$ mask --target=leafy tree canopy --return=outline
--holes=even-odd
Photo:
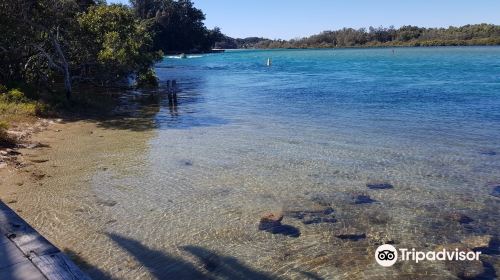
[[[235,39],[226,37],[218,45],[230,46],[240,48],[320,48],[378,46],[435,46],[458,45],[500,45],[500,26],[495,24],[484,24],[467,25],[460,27],[438,28],[425,28],[414,26],[403,26],[397,29],[392,26],[388,28],[382,27],[373,27],[356,29],[350,28],[344,28],[339,30],[327,31],[309,37],[289,40],[272,40],[261,38],[257,38]]]
[[[160,49],[167,53],[176,52],[203,52],[210,51],[217,41],[222,40],[223,36],[218,28],[211,30],[207,29],[203,22],[205,20],[205,16],[201,10],[195,7],[191,0],[131,0],[131,3],[138,17],[152,22],[151,30],[154,32],[154,45],[156,49]]]
[[[34,85],[38,88],[44,86],[49,88],[62,82],[69,98],[75,83],[91,83],[97,85],[108,85],[122,82],[131,75],[147,71],[160,55],[152,49],[152,38],[145,23],[138,19],[130,7],[119,5],[106,5],[104,1],[92,0],[0,0],[0,66],[0,84],[22,83]]]

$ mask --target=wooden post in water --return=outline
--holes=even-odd
[[[171,81],[169,80],[167,80],[167,95],[169,103],[170,108],[172,105],[173,107],[173,100],[171,86]]]
[[[176,80],[172,80],[172,86],[173,98],[174,106],[177,106],[177,85]]]

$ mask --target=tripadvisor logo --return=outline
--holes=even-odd
[[[389,267],[395,264],[398,258],[398,253],[395,247],[391,245],[387,244],[378,247],[375,253],[375,258],[378,264],[385,267]]]
[[[410,250],[403,248],[397,250],[393,245],[385,244],[378,247],[375,253],[375,259],[378,264],[384,267],[389,267],[394,265],[398,260],[403,261],[413,261],[417,263],[421,261],[475,261],[479,260],[481,252],[465,251],[459,251],[459,249],[451,250],[444,249],[437,251],[430,251],[426,252],[422,251],[417,251],[414,248]]]

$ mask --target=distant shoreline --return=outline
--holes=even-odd
[[[388,46],[386,47],[407,46],[457,46],[480,45],[500,45],[500,25],[482,23],[457,27],[451,26],[447,28],[427,28],[407,25],[396,29],[392,26],[387,28],[383,27],[358,28],[360,29],[348,28],[324,31],[308,37],[286,40],[257,37],[237,38],[226,37],[220,42],[216,43],[215,48],[235,49],[240,48],[258,48],[265,49],[288,48],[310,48],[361,47]]]
[[[387,49],[396,48],[400,49],[405,48],[448,48],[471,47],[500,47],[500,44],[496,45],[449,45],[427,46],[359,46],[343,47],[313,48],[315,47],[307,48],[247,48],[229,49],[225,49],[225,52],[240,51],[267,51],[278,50],[282,51],[291,50],[298,50],[296,51],[304,50],[332,50],[365,49]],[[203,54],[201,53],[191,53],[194,54]]]
[[[243,48],[229,49],[225,49],[225,51],[240,50],[270,50],[274,49],[287,50],[298,50],[331,49],[360,49],[383,48],[421,48],[430,47],[428,48],[435,47],[489,47],[500,46],[500,38],[499,42],[495,44],[457,44],[453,45],[451,44],[445,45],[447,44],[437,45],[423,45],[419,44],[415,45],[366,45],[346,46],[324,47],[305,47],[301,48],[297,47],[296,48],[292,47],[286,48]]]

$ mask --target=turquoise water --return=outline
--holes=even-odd
[[[111,213],[118,222],[107,227],[110,242],[123,248],[109,248],[109,256],[100,265],[118,277],[130,279],[164,277],[179,278],[254,279],[277,278],[310,279],[397,278],[401,277],[455,279],[461,275],[453,264],[437,263],[407,263],[388,268],[379,267],[372,256],[379,244],[392,243],[397,247],[427,250],[461,242],[472,236],[499,235],[499,198],[494,186],[500,185],[500,47],[449,47],[433,48],[306,50],[231,51],[182,59],[166,58],[156,66],[161,90],[156,96],[152,118],[155,132],[144,158],[114,175],[108,170],[95,175],[93,181],[94,191],[101,197],[117,201]],[[282,232],[258,231],[260,216],[268,211],[282,211],[284,215]],[[496,240],[478,267],[484,269],[480,274],[488,278],[500,272]],[[170,106],[166,94],[167,80],[177,80],[179,89],[177,106]],[[120,266],[118,259],[131,255],[146,266],[138,269]],[[389,189],[369,188],[374,183],[390,185]],[[274,60],[271,67],[265,66],[268,58]]]
[[[177,125],[182,126],[199,125],[209,122],[236,122],[252,116],[261,116],[280,123],[320,127],[326,129],[338,129],[384,134],[389,138],[398,137],[411,137],[413,141],[417,138],[434,136],[460,142],[471,137],[484,143],[494,145],[500,123],[500,101],[498,97],[500,73],[500,48],[410,48],[396,49],[394,53],[389,49],[301,50],[251,51],[236,51],[185,60],[166,59],[158,65],[158,74],[163,79],[176,79],[182,83],[183,90],[187,93],[195,93],[202,96],[186,94],[187,102],[196,106],[197,114],[186,114],[186,122],[181,118],[172,121],[167,118],[159,121],[167,127]],[[273,58],[273,67],[264,67],[267,57]]]

